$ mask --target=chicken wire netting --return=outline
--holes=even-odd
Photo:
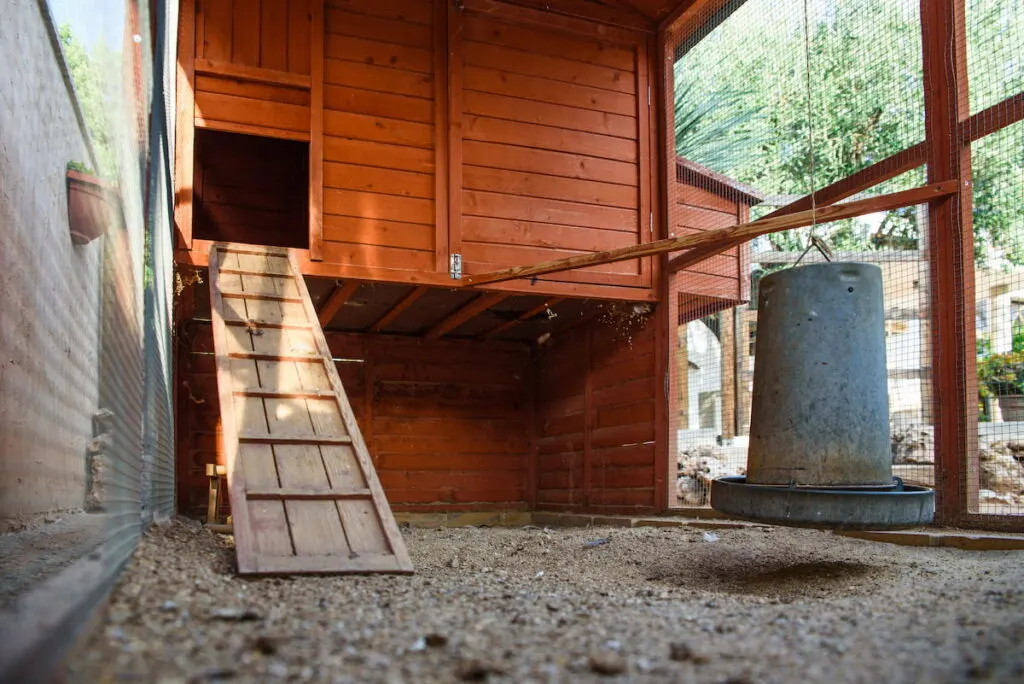
[[[974,318],[976,353],[976,387],[968,387],[968,394],[977,393],[977,437],[969,431],[977,451],[967,453],[962,504],[968,513],[990,516],[1024,515],[1024,210],[1024,88],[1024,0],[966,0],[964,15],[966,41],[967,101],[972,118],[959,130],[958,143],[969,146],[973,184],[972,193],[973,275],[973,311],[966,305],[957,312],[966,325]],[[998,124],[1017,121],[996,131]]]
[[[668,217],[670,234],[681,236],[835,203],[853,202],[918,187],[927,182],[921,4],[913,0],[749,0],[723,3],[716,11],[682,18],[667,31],[663,54],[666,92],[665,123],[668,132]],[[756,300],[758,280],[774,271],[826,259],[877,264],[883,275],[892,463],[894,473],[906,482],[935,486],[932,276],[927,205],[914,205],[770,234],[723,251],[675,255],[670,294],[677,324],[670,341],[670,436],[674,486],[669,498],[681,506],[707,506],[710,481],[717,477],[745,473],[757,322]],[[1000,308],[983,323],[999,331],[999,352],[1015,353],[1012,321],[1024,318],[1015,251],[1021,249],[1021,123],[975,142],[974,226],[980,327],[984,289],[997,288]],[[1020,0],[970,0],[967,13],[972,113],[992,106],[1021,91],[1023,47],[1019,27],[1024,18]],[[988,398],[980,418],[978,454],[964,450],[964,502],[977,512],[1022,513],[1021,436],[1015,424],[989,408],[1016,400]],[[962,415],[973,421],[971,406]]]

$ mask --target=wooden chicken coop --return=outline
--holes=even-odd
[[[739,302],[746,297],[744,246],[675,272],[670,286],[665,252],[526,277],[473,282],[494,271],[619,249],[743,223],[753,196],[666,151],[664,73],[658,45],[666,25],[679,26],[692,3],[669,0],[507,0],[261,0],[182,0],[179,30],[178,111],[175,165],[178,285],[176,381],[179,507],[195,514],[207,508],[207,467],[225,461],[206,267],[212,245],[223,242],[288,248],[302,275],[386,497],[394,510],[519,510],[536,508],[625,512],[664,510],[668,505],[669,447],[666,389],[669,329],[682,294]],[[670,226],[666,207],[686,205],[696,222]]]
[[[211,244],[220,241],[291,248],[304,275],[348,395],[390,504],[397,510],[523,509],[540,507],[654,511],[667,505],[667,409],[661,389],[667,365],[666,283],[661,257],[651,256],[528,279],[467,288],[459,277],[650,242],[668,234],[659,208],[667,165],[658,115],[660,68],[654,51],[658,25],[680,2],[560,2],[308,0],[185,0],[179,30],[179,99],[176,220],[183,289],[179,298],[178,408],[179,498],[181,509],[199,513],[207,504],[206,465],[224,462],[205,268]],[[707,277],[693,268],[677,277],[702,294],[710,282],[742,295],[741,260],[734,251],[731,270]],[[693,190],[689,203],[717,212],[722,198],[687,184],[685,172],[670,185]]]

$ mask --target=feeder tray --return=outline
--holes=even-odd
[[[711,482],[711,506],[715,509],[742,519],[793,527],[847,530],[893,530],[917,527],[932,521],[934,508],[934,490],[905,484],[898,478],[893,477],[893,485],[855,488],[814,488],[748,484],[745,477],[725,477]]]
[[[714,509],[740,518],[787,526],[853,530],[903,529],[930,523],[934,514],[934,490],[906,485],[892,474],[882,272],[877,265],[832,262],[792,268],[771,274],[760,280],[758,296],[758,323],[747,470],[747,477],[725,477],[712,482],[710,503]]]

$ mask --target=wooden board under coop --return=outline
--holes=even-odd
[[[286,250],[219,243],[210,250],[211,303],[223,437],[239,572],[243,574],[412,572],[412,565],[354,417],[302,277]]]

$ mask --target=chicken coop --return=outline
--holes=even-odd
[[[387,500],[394,511],[551,510],[655,513],[675,504],[681,414],[701,428],[701,394],[679,389],[679,330],[712,314],[727,318],[711,430],[727,442],[743,433],[745,340],[753,267],[750,237],[833,220],[931,203],[923,232],[933,236],[930,248],[919,253],[928,301],[960,301],[934,258],[953,258],[939,229],[963,218],[955,169],[937,172],[954,158],[931,139],[801,195],[789,195],[767,214],[769,194],[679,152],[680,65],[735,15],[735,3],[419,2],[264,0],[257,11],[236,0],[188,0],[180,14],[175,209],[177,279],[177,491],[181,509],[198,515],[209,506],[207,469],[225,465],[207,269],[211,245],[226,243],[286,248],[296,261]],[[973,439],[948,407],[935,407],[934,452],[965,473],[963,440]],[[961,140],[997,130],[1019,118],[1019,97],[959,121]],[[931,177],[888,196],[864,191],[927,163]],[[945,371],[927,376],[937,396],[944,381],[966,400],[977,383]],[[937,126],[949,121],[954,101],[937,95],[920,106]],[[945,505],[972,501],[967,481],[945,478]],[[934,368],[959,368],[956,344],[937,344]],[[925,333],[944,336],[938,311],[924,307]],[[922,37],[941,36],[942,19],[925,12]],[[941,78],[924,52],[924,77],[936,93]],[[755,232],[723,233],[750,224]]]

